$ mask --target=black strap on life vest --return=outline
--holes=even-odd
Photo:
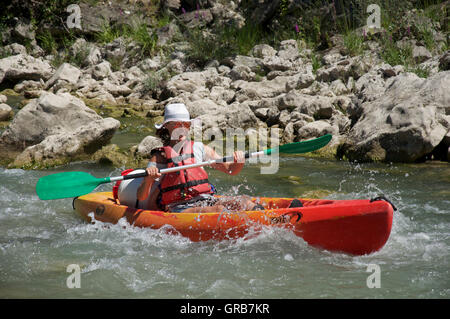
[[[190,187],[195,186],[200,184],[209,183],[208,179],[202,179],[204,180],[199,180],[191,181],[181,184],[175,185],[165,188],[161,189],[160,192],[163,193],[178,189],[186,189]]]

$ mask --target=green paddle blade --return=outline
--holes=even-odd
[[[64,172],[41,177],[36,184],[36,193],[41,200],[68,198],[79,196],[87,194],[94,190],[99,184],[110,182],[110,178],[96,178],[89,174],[84,172]]]
[[[311,152],[319,149],[325,146],[329,143],[332,138],[332,134],[326,134],[326,135],[310,140],[292,143],[286,144],[279,147],[278,152],[280,153],[297,154]],[[273,152],[278,151],[275,149],[269,149],[265,151],[265,154],[269,155]]]

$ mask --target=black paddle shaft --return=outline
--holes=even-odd
[[[146,177],[148,174],[146,170],[145,172],[133,174],[130,174],[123,176],[123,180],[133,179],[142,177]]]
[[[224,157],[220,160],[215,161],[218,163],[230,162],[234,162],[234,156],[232,155],[233,156],[228,156]],[[247,160],[250,156],[250,153],[248,152],[245,153],[245,157]]]

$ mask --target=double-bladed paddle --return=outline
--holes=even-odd
[[[63,172],[42,177],[38,181],[36,185],[36,193],[41,200],[50,200],[55,199],[70,198],[88,194],[100,185],[106,183],[143,177],[147,176],[147,172],[133,174],[129,174],[124,176],[97,178],[85,172]],[[250,153],[246,151],[245,158],[263,155],[269,155],[273,153],[279,153],[296,154],[305,153],[320,149],[328,144],[333,136],[328,134],[315,139],[305,141],[286,144],[273,149],[269,149],[262,151]],[[217,163],[230,162],[234,160],[233,155],[219,159],[206,161],[198,163],[164,169],[160,170],[160,174],[164,174],[191,168],[209,165]]]

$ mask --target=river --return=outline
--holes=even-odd
[[[261,234],[244,239],[220,242],[212,241],[195,243],[181,236],[168,234],[161,230],[135,228],[124,222],[114,225],[86,223],[72,210],[72,199],[40,201],[35,193],[35,184],[41,176],[62,171],[84,171],[99,177],[119,175],[121,169],[90,163],[75,163],[55,169],[42,171],[30,171],[0,168],[0,298],[450,298],[450,167],[448,163],[430,163],[413,165],[387,164],[352,164],[347,162],[290,156],[281,158],[279,171],[273,175],[260,175],[260,164],[248,164],[238,176],[229,176],[217,171],[209,170],[211,180],[221,194],[243,194],[278,197],[319,197],[333,199],[369,198],[383,193],[394,202],[398,209],[394,214],[392,233],[386,245],[376,253],[357,257],[339,253],[333,253],[309,246],[300,238],[283,229],[265,229]],[[68,288],[67,279],[72,274],[66,271],[71,263],[80,266],[80,288]],[[368,288],[367,281],[373,264],[380,268],[380,288]],[[111,190],[111,184],[100,185],[97,191]]]

